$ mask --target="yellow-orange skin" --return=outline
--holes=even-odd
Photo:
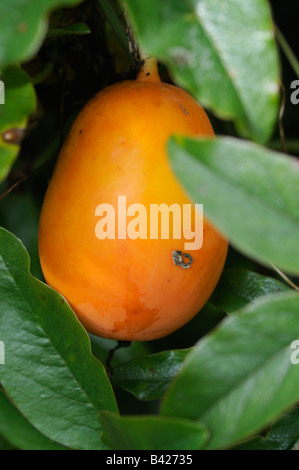
[[[204,219],[203,245],[201,249],[189,252],[194,260],[189,270],[176,266],[172,259],[172,252],[177,249],[185,253],[184,246],[186,240],[118,239],[99,240],[95,234],[95,226],[99,219],[95,214],[96,207],[102,203],[112,204],[117,209],[118,195],[127,196],[127,206],[133,203],[141,203],[149,210],[151,204],[187,204],[191,202],[172,171],[167,154],[166,145],[170,136],[175,133],[190,135],[213,135],[212,127],[202,107],[188,94],[180,88],[160,82],[154,74],[148,78],[144,72],[136,81],[125,81],[106,88],[89,101],[74,123],[63,147],[45,197],[40,219],[39,232],[39,249],[41,265],[47,283],[61,293],[68,301],[81,322],[89,332],[103,337],[121,340],[143,341],[156,339],[168,335],[189,321],[205,304],[213,291],[222,272],[227,252],[227,241]]]

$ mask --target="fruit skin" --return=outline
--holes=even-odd
[[[149,75],[148,69],[144,68],[137,80],[118,83],[103,90],[88,102],[75,121],[62,149],[42,207],[39,228],[39,249],[41,265],[47,283],[62,294],[68,301],[81,322],[89,332],[103,337],[121,340],[143,341],[156,339],[168,335],[189,321],[204,305],[213,291],[221,274],[226,257],[228,242],[204,219],[203,245],[201,249],[188,252],[193,256],[193,262],[189,270],[174,265],[171,254],[175,249],[184,252],[185,240],[119,239],[109,239],[99,240],[95,235],[95,227],[99,218],[95,216],[95,208],[102,203],[112,204],[116,209],[118,195],[127,196],[127,206],[133,203],[141,203],[148,208],[150,204],[172,203],[187,204],[191,202],[171,169],[166,150],[167,139],[174,133],[189,135],[214,135],[211,125],[203,109],[188,93],[177,87],[160,82],[155,70]]]

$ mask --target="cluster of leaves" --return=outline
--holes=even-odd
[[[44,284],[38,261],[36,237],[39,201],[43,196],[33,172],[56,153],[60,144],[59,124],[52,125],[53,111],[46,96],[49,90],[69,89],[69,98],[64,132],[78,110],[95,90],[97,79],[102,86],[117,78],[118,70],[129,66],[128,48],[119,4],[105,0],[87,0],[75,8],[55,11],[48,26],[49,13],[63,3],[59,0],[15,0],[13,9],[8,3],[0,3],[0,67],[6,90],[6,103],[0,106],[0,177],[4,195],[13,181],[24,174],[24,165],[13,164],[17,156],[30,167],[29,190],[4,196],[0,208],[0,321],[0,340],[5,346],[5,363],[0,365],[0,448],[37,449],[126,449],[177,450],[235,448],[240,449],[290,449],[296,447],[299,436],[299,366],[291,361],[294,342],[299,339],[299,294],[292,286],[299,274],[298,242],[299,238],[299,168],[297,158],[270,150],[272,136],[278,127],[280,65],[269,4],[267,0],[200,0],[128,0],[122,2],[141,49],[158,59],[174,82],[188,90],[209,110],[216,128],[230,135],[211,140],[174,136],[169,143],[169,154],[174,170],[194,201],[204,204],[206,215],[230,240],[232,246],[224,273],[208,304],[191,323],[169,337],[149,344],[139,343],[117,352],[113,364],[113,373],[108,376],[104,365],[108,352],[116,343],[88,335],[62,296]],[[77,90],[81,65],[73,65],[85,56],[88,90]],[[30,125],[38,100],[46,109],[34,117],[41,122],[30,136]],[[278,280],[274,266],[293,278],[287,283]],[[67,74],[64,53],[76,39],[80,38],[69,57]],[[63,6],[75,6],[79,0],[64,0]],[[22,239],[31,256],[31,275],[29,255],[16,235]],[[94,28],[101,27],[106,33],[94,33]],[[225,124],[223,120],[231,120],[236,127]],[[21,147],[21,138],[28,134]]]

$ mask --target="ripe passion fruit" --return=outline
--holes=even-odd
[[[173,222],[173,230],[157,236],[157,225],[153,230],[150,208],[175,207],[183,212],[184,207],[189,207],[193,225],[198,212],[177,179],[170,165],[167,153],[167,140],[175,133],[197,136],[213,136],[214,132],[205,111],[188,93],[177,87],[160,81],[156,64],[150,61],[145,63],[136,80],[129,80],[107,87],[88,102],[76,119],[63,146],[44,200],[39,223],[39,250],[42,269],[47,283],[62,294],[68,301],[78,318],[89,332],[107,338],[138,341],[152,340],[168,335],[189,321],[205,304],[216,286],[226,258],[228,242],[206,219],[202,217],[203,245],[189,251],[185,249],[187,226],[186,220]],[[177,230],[181,230],[182,238],[177,238]],[[160,232],[165,229],[159,221]],[[128,232],[123,228],[127,224]]]

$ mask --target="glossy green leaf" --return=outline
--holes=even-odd
[[[47,33],[47,38],[51,38],[60,36],[73,35],[83,35],[90,34],[90,29],[86,24],[82,23],[74,23],[73,25],[67,26],[63,28],[58,28],[50,27]]]
[[[18,239],[4,229],[0,229],[0,336],[5,346],[5,364],[0,366],[0,381],[7,394],[27,420],[44,435],[64,445],[78,449],[101,449],[106,447],[100,440],[101,429],[98,419],[99,410],[117,411],[114,395],[104,368],[91,354],[89,340],[87,334],[62,296],[30,275],[28,254]]]
[[[155,400],[163,397],[171,381],[175,378],[182,367],[184,360],[191,349],[180,350],[166,351],[159,353],[141,357],[132,360],[115,368],[113,372],[112,380],[113,384],[121,387],[130,392],[140,400]]]
[[[288,413],[272,425],[271,428],[266,437],[256,437],[242,444],[235,448],[237,450],[291,450],[299,438],[299,406],[295,409]]]
[[[194,95],[197,100],[224,119],[233,119],[242,134],[261,142],[267,141],[273,130],[278,112],[279,67],[269,6],[267,0],[227,0],[223,2],[216,0],[142,0],[125,0],[131,21],[137,36],[137,40],[146,53],[154,56],[167,65],[175,81]]]
[[[160,416],[120,416],[110,412],[102,412],[100,415],[100,420],[104,431],[103,440],[117,450],[193,450],[200,449],[209,436],[208,432],[202,424],[183,419],[171,418]]]
[[[67,448],[49,439],[43,435],[32,426],[17,409],[0,389],[0,432],[7,440],[9,442],[16,447],[23,450],[66,450]]]
[[[299,273],[299,252],[298,248],[299,232],[299,165],[297,159],[264,148],[255,144],[227,137],[215,139],[193,139],[178,137],[172,139],[169,144],[169,152],[172,165],[179,179],[193,200],[203,204],[205,214],[230,240],[237,249],[258,261],[271,266],[273,264],[281,269],[294,274]]]
[[[5,104],[0,104],[0,182],[6,177],[19,151],[19,144],[24,133],[29,115],[35,110],[36,102],[35,91],[26,73],[18,66],[6,67],[2,72],[2,78],[5,88]]]
[[[299,338],[299,324],[298,320],[299,304],[299,294],[295,292],[274,295],[270,298],[261,298],[226,319],[208,335],[198,342],[186,359],[183,368],[170,387],[162,406],[162,414],[198,420],[206,425],[211,430],[211,438],[206,448],[213,449],[226,447],[244,439],[258,432],[270,423],[299,400],[299,379],[298,366],[291,361],[292,352],[291,345],[293,341]]]
[[[27,60],[32,57],[41,45],[47,31],[47,16],[53,9],[62,6],[70,6],[78,4],[81,0],[10,0],[10,1],[0,1],[0,69],[4,66]]]
[[[285,292],[291,289],[278,280],[249,271],[236,269],[227,269],[222,274],[220,280],[209,301],[229,314],[236,310],[243,307],[250,302],[262,296],[268,296],[274,293]]]

